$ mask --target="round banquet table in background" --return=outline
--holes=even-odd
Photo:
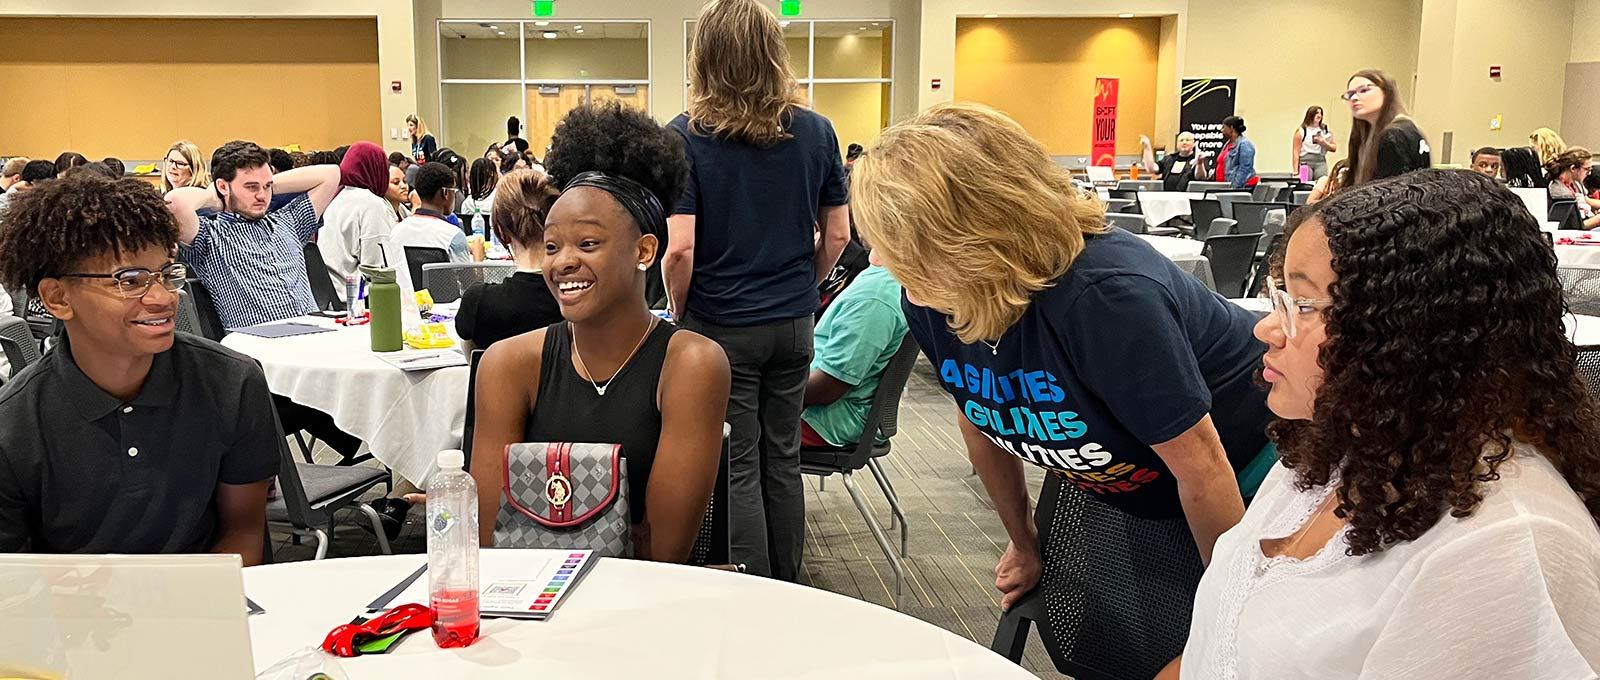
[[[1205,199],[1204,193],[1153,191],[1138,192],[1140,209],[1148,226],[1160,226],[1177,217],[1186,217],[1191,215],[1190,199]]]
[[[376,459],[421,488],[434,467],[438,451],[461,447],[469,373],[466,366],[407,372],[385,363],[370,351],[369,326],[342,327],[327,319],[305,316],[287,321],[337,329],[333,332],[278,338],[263,338],[240,333],[228,333],[221,344],[259,360],[271,391],[300,404],[329,414],[341,429],[367,443]]]
[[[1139,235],[1143,239],[1149,243],[1159,252],[1169,258],[1188,257],[1200,256],[1204,246],[1204,242],[1191,239],[1148,235]]]
[[[1034,676],[985,647],[933,625],[879,606],[822,590],[769,579],[703,568],[618,559],[600,559],[546,622],[484,619],[481,639],[467,648],[439,650],[426,630],[413,634],[388,654],[337,660],[348,680],[403,678],[457,679],[550,678],[596,680],[653,678],[740,679],[842,678],[972,680],[1028,679]],[[245,568],[245,594],[267,611],[249,618],[254,664],[258,673],[299,650],[319,644],[329,630],[363,612],[366,604],[427,561],[421,554],[322,560]],[[545,550],[527,551],[530,562],[543,561]]]
[[[1600,265],[1600,234],[1586,231],[1567,230],[1551,231],[1552,239],[1558,242],[1553,246],[1560,265]],[[1575,244],[1565,245],[1559,242],[1564,239],[1576,242]]]

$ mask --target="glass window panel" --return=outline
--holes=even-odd
[[[817,21],[816,25],[815,58],[816,78],[823,79],[854,78],[891,78],[892,32],[888,21],[851,21],[847,22]]]
[[[809,36],[811,21],[783,21],[783,30],[791,67],[796,78],[802,79],[810,77],[809,54]]]
[[[466,158],[474,159],[482,155],[491,143],[505,142],[507,118],[511,116],[523,117],[523,86],[516,84],[477,84],[443,83],[442,87],[443,133],[439,138],[439,147],[450,147]]]
[[[648,24],[637,22],[551,21],[545,26],[527,23],[526,71],[529,82],[545,80],[589,80],[602,79],[625,80],[648,80],[649,74]]]
[[[443,79],[518,79],[522,76],[519,64],[519,31],[516,22],[440,22],[440,55]]]
[[[810,89],[814,93],[813,108],[831,121],[837,134],[841,155],[852,142],[868,146],[889,123],[891,86],[887,83],[816,83]]]

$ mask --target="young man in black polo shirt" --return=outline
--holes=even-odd
[[[237,553],[248,566],[262,561],[267,485],[278,469],[283,439],[261,369],[252,360],[206,340],[175,333],[179,289],[186,271],[173,257],[178,226],[156,189],[135,179],[110,180],[91,173],[39,185],[13,202],[0,232],[0,283],[36,294],[66,329],[53,351],[0,388],[0,547],[0,552],[75,553]]]

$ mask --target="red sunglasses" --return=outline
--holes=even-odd
[[[363,623],[339,625],[327,635],[321,647],[326,652],[341,657],[353,657],[359,655],[358,647],[371,641],[403,631],[411,631],[430,628],[434,621],[434,612],[428,607],[418,604],[406,604],[391,609]]]

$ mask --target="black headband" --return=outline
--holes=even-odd
[[[664,237],[666,230],[666,217],[664,208],[652,192],[634,180],[622,176],[610,175],[597,171],[588,171],[575,176],[563,189],[563,193],[579,187],[590,187],[602,190],[613,196],[634,220],[642,233]]]

